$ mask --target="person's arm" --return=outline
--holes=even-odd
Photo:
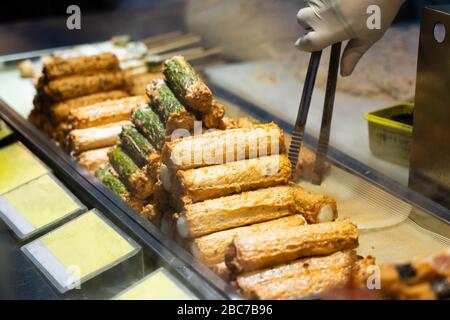
[[[341,66],[341,72],[342,76],[346,76],[350,75],[361,58],[371,47],[374,43],[381,39],[384,34],[392,23],[401,6],[407,0],[305,0],[306,6],[298,12],[297,18],[300,25],[310,32],[297,40],[296,45],[300,50],[311,52],[322,50],[326,47],[338,42],[349,40],[342,57]]]

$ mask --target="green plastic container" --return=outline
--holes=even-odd
[[[365,117],[368,122],[370,148],[372,152],[376,157],[381,158],[387,161],[405,166],[409,166],[412,135],[413,128],[410,124],[396,120],[402,117],[412,116],[414,105],[411,103],[405,103],[366,113]]]

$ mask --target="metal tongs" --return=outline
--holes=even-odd
[[[337,80],[341,53],[341,42],[332,45],[330,59],[322,120],[316,156],[312,181],[313,184],[320,185],[322,181],[325,162],[328,150],[332,117],[334,104]],[[322,54],[323,51],[313,52],[311,56],[298,113],[288,155],[293,169],[292,174],[294,177],[302,144],[313,92]]]

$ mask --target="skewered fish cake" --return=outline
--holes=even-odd
[[[122,127],[119,135],[121,148],[130,156],[137,166],[141,168],[150,162],[150,156],[156,153],[156,151],[149,141],[133,126],[129,125]]]
[[[108,163],[108,153],[110,149],[110,147],[106,147],[106,148],[97,149],[86,151],[78,155],[77,159],[80,164],[84,167],[90,172],[94,174],[100,167]]]
[[[80,129],[93,127],[103,125],[114,122],[129,120],[134,111],[147,106],[148,102],[145,96],[137,96],[135,97],[131,97],[110,101],[103,102],[88,106],[87,106],[70,111],[69,116],[69,124],[72,129]]]
[[[181,56],[175,56],[164,61],[164,66],[163,71],[169,85],[176,96],[182,103],[191,109],[203,112],[208,112],[212,104],[212,94],[210,90],[197,74],[190,64]]]
[[[291,188],[286,186],[280,186],[278,187],[268,188],[215,199],[187,205],[177,221],[177,227],[179,234],[183,237],[194,238],[220,231],[271,220],[294,214],[293,208],[295,204]]]
[[[132,121],[136,127],[151,143],[157,150],[161,149],[164,143],[165,139],[165,129],[163,124],[156,113],[149,107],[136,110],[132,115]]]
[[[125,91],[117,90],[112,90],[114,91],[102,92],[71,99],[63,102],[61,102],[51,106],[49,111],[52,119],[57,122],[62,122],[67,120],[70,110],[94,104],[105,101],[119,99],[127,97],[128,95]]]
[[[96,55],[87,55],[65,59],[55,57],[49,62],[44,64],[43,69],[43,74],[46,79],[50,80],[62,77],[74,75],[87,74],[100,71],[116,71],[120,70],[119,62],[116,56],[111,53],[103,53]]]
[[[183,197],[185,203],[192,203],[257,189],[271,187],[278,185],[287,184],[291,174],[291,166],[289,160],[286,155],[274,155],[271,156],[232,162],[220,165],[206,167],[188,170],[181,170],[177,172],[177,183],[174,189],[179,197]]]
[[[133,195],[140,199],[146,199],[152,195],[154,188],[155,183],[154,178],[148,175],[145,168],[140,169],[126,153],[119,147],[114,147],[108,154],[111,165],[118,174],[121,179],[127,186],[129,190],[133,192]]]
[[[208,266],[213,266],[224,261],[226,251],[232,242],[233,238],[236,234],[243,234],[247,232],[258,232],[263,233],[278,228],[282,228],[290,226],[300,226],[306,224],[305,220],[300,214],[295,214],[290,216],[270,221],[227,230],[214,233],[192,240],[191,250],[192,254],[203,263]]]
[[[129,125],[132,123],[129,121],[123,121],[119,122],[116,122],[96,127],[81,129],[76,129],[69,132],[67,138],[69,149],[73,152],[77,154],[88,150],[97,149],[101,148],[108,147],[115,145],[119,142],[119,135],[122,130],[123,126]]]
[[[238,288],[246,297],[256,299],[280,299],[299,298],[320,293],[335,286],[342,285],[349,281],[351,277],[354,277],[354,281],[362,282],[368,277],[368,267],[374,265],[375,261],[372,257],[363,258],[358,256],[352,251],[344,251],[321,257],[306,258],[272,268],[244,274],[236,278],[235,283]]]
[[[109,91],[123,88],[125,84],[123,73],[119,72],[101,72],[90,75],[73,75],[52,80],[45,84],[38,84],[38,89],[44,93],[49,100],[59,102],[74,98],[101,92]]]
[[[282,131],[276,124],[270,123],[269,124],[259,125],[252,128],[233,129],[229,130],[209,132],[201,135],[187,137],[166,143],[162,152],[162,161],[169,169],[178,170],[184,170],[236,161],[277,154],[285,154],[284,136]]]
[[[154,80],[147,88],[146,92],[153,110],[157,113],[164,124],[167,136],[177,129],[185,129],[189,131],[193,129],[195,121],[195,117],[185,109],[185,107],[181,104],[167,85],[164,80]]]

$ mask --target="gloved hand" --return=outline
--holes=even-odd
[[[407,0],[305,0],[306,6],[298,12],[297,18],[300,25],[307,30],[312,30],[297,40],[296,45],[300,50],[311,52],[318,51],[335,43],[350,40],[347,45],[344,51],[341,62],[341,75],[346,76],[350,75],[361,58],[371,47],[374,43],[381,39],[393,21],[401,6]],[[368,25],[368,21],[372,14],[368,12],[368,8],[374,4],[380,8],[381,17],[380,18],[381,24],[379,29],[370,29]]]

